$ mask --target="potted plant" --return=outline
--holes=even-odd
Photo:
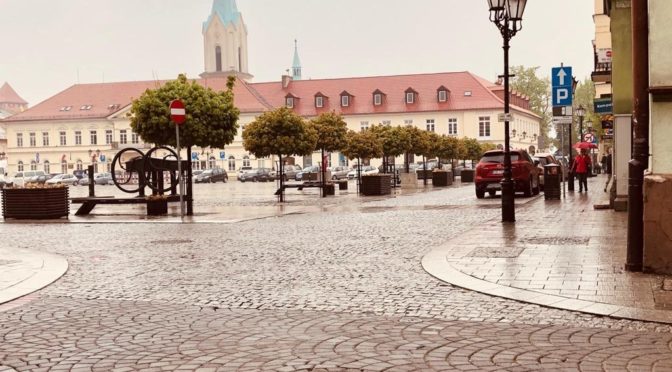
[[[11,187],[2,189],[2,209],[4,219],[58,219],[62,217],[68,217],[69,213],[69,191],[67,186],[63,185],[39,185],[34,183],[30,183],[23,187]]]

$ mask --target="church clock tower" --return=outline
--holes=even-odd
[[[200,76],[204,78],[221,77],[235,75],[246,81],[253,77],[248,71],[247,29],[243,20],[242,15],[237,8],[236,0],[214,0],[211,14],[203,25],[205,72]]]

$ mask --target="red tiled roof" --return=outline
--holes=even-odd
[[[124,109],[131,104],[133,99],[137,98],[148,89],[155,89],[167,81],[141,81],[139,82],[127,82],[92,84],[82,84],[74,85],[28,110],[3,120],[7,122],[41,120],[61,120],[91,118],[105,118]],[[243,113],[250,112],[261,112],[267,110],[271,107],[241,80],[238,80],[234,88],[235,104]],[[218,91],[226,89],[227,78],[212,78],[195,80],[200,84]],[[63,110],[70,106],[69,110]]]
[[[275,107],[285,106],[285,97],[290,94],[301,99],[295,101],[294,111],[303,116],[315,116],[332,110],[347,115],[359,114],[449,111],[503,108],[503,102],[488,87],[496,85],[467,72],[444,73],[368,77],[310,80],[292,81],[287,88],[283,88],[281,82],[253,83],[249,85],[264,97]],[[450,91],[448,102],[438,102],[437,91],[442,86]],[[324,108],[315,108],[314,97],[319,92],[329,98],[324,100]],[[340,97],[344,91],[353,96],[348,107],[340,107]],[[413,104],[405,104],[405,92],[412,90],[418,93]],[[384,92],[383,104],[378,106],[373,103],[373,92]],[[465,96],[465,92],[471,92],[471,96]],[[519,109],[527,113],[533,114],[525,109]]]
[[[27,105],[28,103],[18,95],[14,89],[6,82],[0,88],[0,103],[9,103]]]

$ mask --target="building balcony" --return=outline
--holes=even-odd
[[[591,80],[596,83],[611,83],[612,63],[596,63],[594,70],[591,74]]]

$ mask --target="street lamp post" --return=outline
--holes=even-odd
[[[500,31],[502,35],[504,43],[503,47],[504,51],[504,108],[505,118],[508,119],[510,111],[509,64],[509,58],[510,40],[516,33],[522,29],[522,18],[526,6],[527,0],[488,0],[490,12],[490,21],[494,23]],[[512,178],[509,126],[509,121],[505,120],[504,170],[504,177],[501,183],[502,187],[502,218],[503,222],[515,222],[514,186]]]
[[[583,129],[583,122],[585,114],[585,110],[581,104],[577,109],[576,112],[579,119],[579,128],[580,142],[584,142]]]

